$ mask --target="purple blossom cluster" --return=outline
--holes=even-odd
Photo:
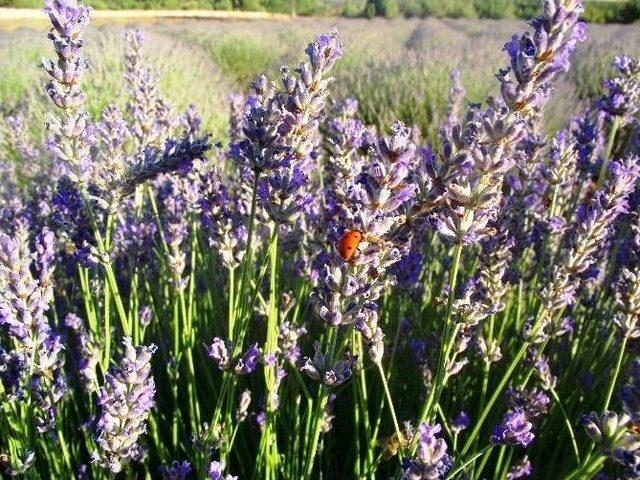
[[[67,392],[67,383],[64,368],[64,346],[61,338],[52,328],[47,317],[54,295],[55,239],[53,232],[45,231],[35,238],[35,251],[31,252],[27,230],[19,227],[12,237],[0,232],[0,319],[0,328],[10,340],[7,348],[0,344],[0,378],[3,388],[12,399],[23,400],[30,399],[36,406],[36,427],[39,432],[51,431],[55,425],[57,404]]]
[[[615,57],[613,64],[617,72],[618,76],[604,81],[604,86],[609,92],[597,102],[600,109],[612,116],[625,117],[630,120],[638,110],[638,106],[640,103],[640,61],[625,55]]]
[[[101,410],[96,422],[96,433],[95,442],[98,448],[92,454],[92,460],[112,473],[118,473],[131,461],[139,458],[141,451],[138,441],[139,437],[146,432],[146,425],[150,410],[154,407],[155,383],[150,373],[150,361],[157,348],[155,345],[134,347],[130,338],[123,338],[124,354],[120,365],[109,370],[105,375],[105,384],[99,389],[98,404]]]
[[[440,479],[444,478],[452,465],[452,459],[447,452],[447,445],[444,439],[437,437],[441,430],[441,426],[437,424],[433,426],[427,424],[423,424],[418,427],[416,434],[418,437],[418,443],[416,456],[403,462],[403,478],[410,480],[417,480]]]

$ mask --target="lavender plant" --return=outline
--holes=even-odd
[[[585,34],[580,0],[545,0],[529,31],[513,36],[504,46],[509,65],[497,71],[498,92],[481,104],[464,104],[465,90],[455,70],[437,144],[427,144],[415,127],[395,121],[384,134],[361,119],[358,99],[332,97],[333,76],[347,45],[336,30],[318,36],[304,51],[304,60],[272,77],[267,72],[229,100],[229,134],[213,147],[196,105],[176,113],[162,92],[159,69],[147,60],[142,32],[127,32],[123,74],[127,103],[115,99],[92,119],[84,87],[93,75],[85,51],[92,10],[74,0],[46,0],[54,58],[42,60],[52,111],[45,116],[46,141],[37,145],[19,114],[3,120],[0,199],[0,476],[32,478],[297,479],[319,478],[402,479],[637,478],[640,473],[640,361],[634,354],[640,333],[640,169],[638,60],[619,55],[599,97],[555,133],[545,127],[545,108]]]

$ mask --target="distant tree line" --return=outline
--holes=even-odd
[[[487,18],[494,19],[513,18],[528,19],[536,15],[540,7],[540,0],[366,0],[363,14],[367,17],[381,16],[391,18],[402,15],[409,17],[426,17],[431,16],[460,18]],[[640,0],[587,0],[585,4],[584,21],[599,23],[630,23],[640,19]],[[355,15],[355,11],[352,4],[345,13],[349,15]]]
[[[256,11],[264,11],[278,13],[294,13],[300,15],[343,15],[351,17],[365,17],[372,18],[378,16],[392,18],[400,16],[411,17],[487,18],[494,19],[512,18],[529,19],[539,11],[540,0],[86,0],[86,3],[97,9],[202,9]],[[629,23],[640,20],[640,0],[586,0],[586,12],[582,15],[586,21],[600,23]],[[0,7],[42,8],[42,0],[0,0]]]

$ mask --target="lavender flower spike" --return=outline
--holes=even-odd
[[[88,68],[88,62],[82,55],[85,31],[90,22],[90,8],[78,3],[74,0],[45,0],[45,12],[49,18],[53,27],[48,36],[52,42],[57,55],[57,60],[43,59],[42,65],[52,79],[45,86],[46,92],[55,106],[61,110],[60,115],[50,112],[46,117],[47,133],[51,140],[48,144],[62,174],[68,176],[72,181],[83,183],[89,178],[91,157],[90,148],[95,141],[89,117],[84,105],[86,98],[81,86],[83,72]]]
[[[52,331],[46,316],[53,298],[53,279],[55,252],[55,238],[52,232],[46,231],[36,237],[34,255],[29,251],[28,232],[20,224],[13,238],[0,232],[0,332],[6,332],[16,348],[8,353],[0,348],[0,377],[12,398],[23,398],[28,392],[36,405],[37,429],[41,432],[50,431],[55,425],[55,405],[67,391],[63,368],[64,364],[63,351],[64,347],[59,336]]]
[[[161,174],[169,173],[183,169],[189,170],[194,160],[203,159],[205,153],[212,147],[208,142],[210,136],[207,135],[192,141],[187,138],[183,139],[179,142],[173,139],[168,139],[165,143],[164,149],[160,150],[153,147],[147,147],[137,160],[113,187],[117,190],[120,198],[124,198],[134,192],[136,186],[154,178]]]
[[[155,384],[150,371],[150,362],[152,355],[157,349],[156,345],[133,347],[130,337],[125,337],[123,341],[125,352],[120,366],[111,368],[105,375],[105,385],[100,389],[98,404],[102,409],[96,424],[96,433],[95,440],[98,448],[92,455],[92,460],[113,473],[119,473],[127,463],[139,455],[140,449],[137,443],[140,436],[146,432],[146,423],[150,411],[154,406]]]
[[[636,59],[624,55],[618,56],[614,59],[614,65],[618,73],[617,77],[608,80],[604,82],[604,86],[609,92],[597,102],[599,107],[610,115],[615,116],[622,117],[626,120],[632,120],[634,115],[640,110],[640,59]]]
[[[628,196],[635,188],[635,184],[640,174],[640,170],[637,164],[637,157],[630,156],[623,162],[612,162],[609,166],[609,179],[603,188],[597,191],[591,203],[578,212],[578,223],[573,244],[566,252],[558,267],[554,267],[553,276],[548,286],[544,288],[541,294],[548,317],[559,309],[572,303],[575,299],[576,291],[580,284],[581,275],[595,263],[601,251],[602,244],[610,234],[613,223],[618,216],[628,211]]]

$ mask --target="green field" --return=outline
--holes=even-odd
[[[124,34],[127,29],[140,27],[149,35],[146,50],[149,58],[162,73],[161,88],[178,112],[193,102],[205,118],[205,123],[216,139],[225,140],[228,114],[227,97],[229,93],[246,91],[250,81],[261,72],[275,72],[280,65],[290,63],[298,57],[299,45],[303,45],[318,33],[337,25],[344,40],[345,56],[339,64],[333,89],[337,97],[354,96],[359,99],[364,120],[385,130],[397,118],[420,127],[425,136],[433,138],[445,108],[451,69],[460,68],[468,101],[480,101],[494,86],[495,65],[501,63],[503,40],[522,27],[522,21],[451,19],[348,19],[299,18],[292,21],[208,21],[178,20],[139,24],[104,24],[92,31],[88,40],[88,51],[92,66],[85,79],[91,110],[96,116],[108,102],[125,103],[122,72],[125,51]],[[588,41],[579,47],[572,71],[563,78],[547,112],[549,128],[555,128],[566,122],[569,111],[578,111],[574,107],[597,93],[614,54],[621,52],[636,56],[640,51],[640,29],[632,25],[592,25]],[[42,29],[20,28],[12,31],[0,31],[0,107],[4,115],[20,110],[35,121],[28,122],[35,128],[40,128],[42,115],[47,106],[40,87],[44,80],[44,72],[37,66],[47,47]],[[42,131],[33,131],[34,136],[42,136]]]

